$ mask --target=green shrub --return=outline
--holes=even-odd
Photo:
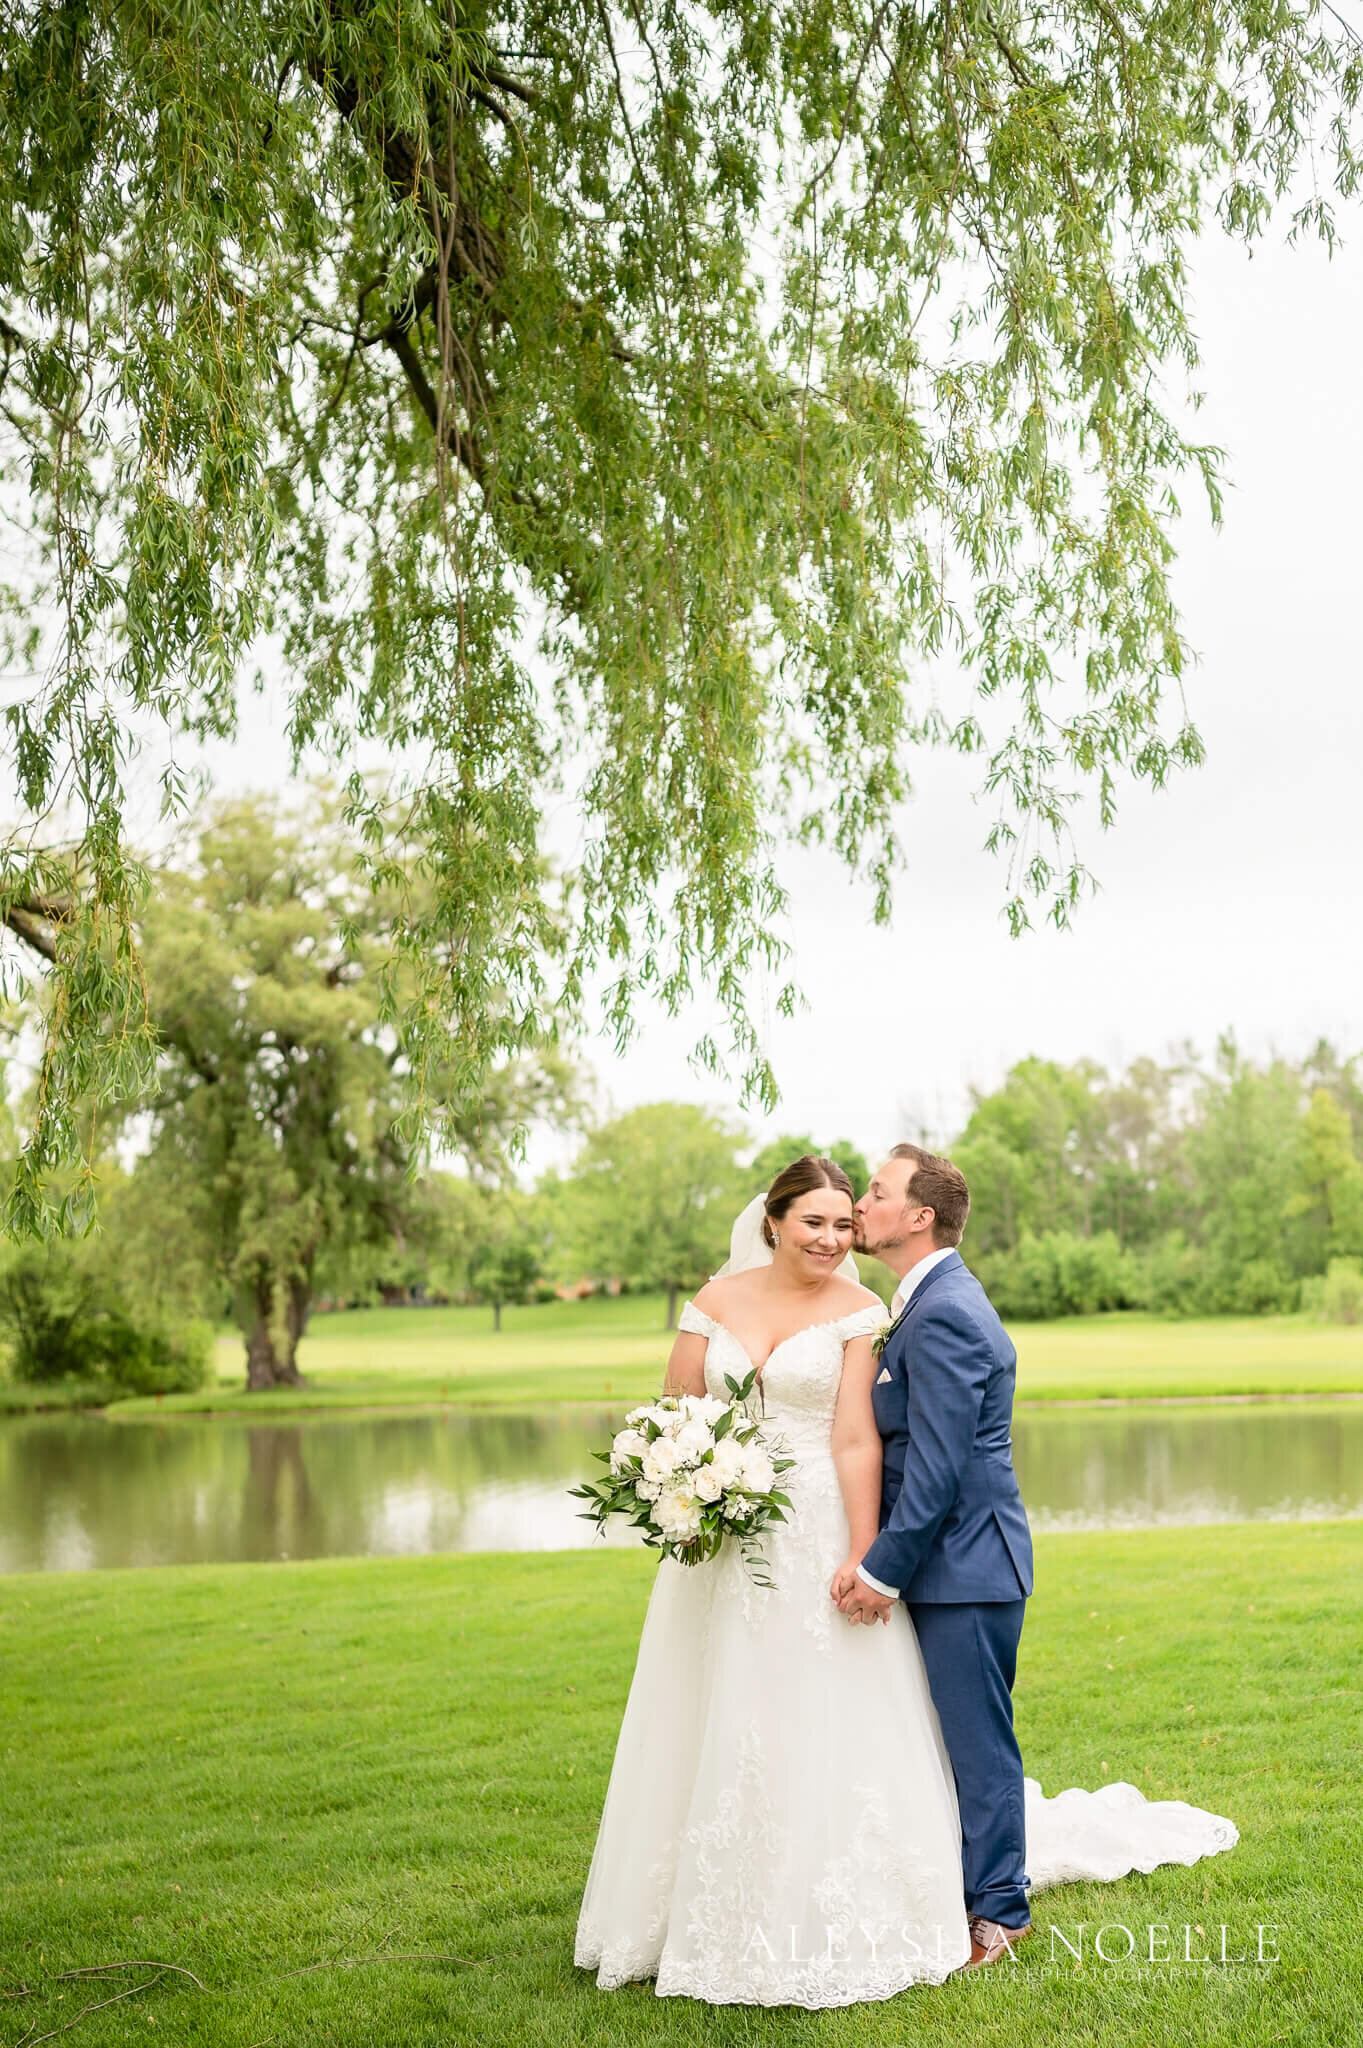
[[[103,1323],[104,1374],[121,1393],[144,1394],[198,1390],[207,1382],[213,1347],[213,1332],[208,1325],[191,1321],[173,1331],[155,1327],[139,1328],[122,1316],[109,1316]]]
[[[971,1262],[1000,1314],[1018,1320],[1044,1320],[1073,1315],[1085,1315],[1135,1305],[1137,1291],[1133,1261],[1122,1250],[1113,1232],[1105,1232],[1086,1238],[1067,1232],[1048,1232],[1038,1236],[1025,1234],[1014,1251],[990,1254]]]
[[[1300,1284],[1267,1259],[1257,1258],[1248,1261],[1232,1275],[1223,1297],[1225,1307],[1230,1313],[1259,1314],[1290,1311],[1298,1307]]]
[[[102,1274],[88,1244],[52,1243],[13,1247],[0,1275],[0,1326],[9,1338],[12,1375],[18,1380],[41,1385],[73,1380],[105,1386],[112,1392],[145,1394],[193,1390],[206,1383],[212,1351],[212,1332],[205,1324],[189,1321],[170,1329],[154,1318],[140,1318]]]
[[[92,1371],[88,1335],[92,1315],[94,1292],[89,1276],[73,1261],[57,1261],[46,1246],[15,1249],[0,1275],[0,1325],[9,1337],[11,1370],[15,1379],[38,1384],[97,1376]]]
[[[1189,1243],[1181,1231],[1171,1231],[1135,1256],[1133,1287],[1136,1305],[1159,1315],[1190,1316],[1208,1312],[1206,1252]]]

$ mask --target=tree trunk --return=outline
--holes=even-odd
[[[502,1303],[500,1298],[494,1300],[493,1304],[494,1316],[494,1332],[500,1332],[501,1326]]]
[[[676,1325],[678,1286],[676,1282],[667,1282],[667,1300],[666,1329],[670,1332],[675,1329]]]
[[[303,1384],[302,1377],[297,1373],[296,1360],[297,1347],[306,1329],[311,1307],[311,1274],[304,1277],[294,1275],[289,1282],[288,1325],[290,1341],[290,1365],[298,1384]]]
[[[306,1384],[296,1364],[297,1345],[307,1319],[311,1291],[303,1281],[291,1281],[282,1344],[278,1330],[272,1324],[272,1296],[268,1278],[262,1274],[246,1294],[242,1319],[247,1353],[247,1391],[263,1391],[279,1387],[301,1387]]]

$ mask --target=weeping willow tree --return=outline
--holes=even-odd
[[[1124,777],[1157,783],[1200,751],[1178,684],[1187,656],[1170,590],[1171,536],[1185,477],[1215,505],[1219,455],[1192,438],[1188,248],[1210,219],[1252,237],[1276,211],[1327,236],[1354,183],[1359,51],[1332,11],[1269,0],[504,0],[10,0],[0,32],[0,419],[12,811],[0,893],[15,952],[45,957],[43,1071],[10,1221],[42,1224],[48,1184],[82,1155],[80,1103],[125,1094],[152,1058],[125,808],[149,734],[230,736],[252,676],[283,675],[293,743],[345,770],[378,882],[392,888],[394,822],[429,850],[395,937],[394,1016],[418,1104],[435,1067],[469,1096],[588,993],[622,1035],[645,997],[677,1008],[695,986],[718,998],[729,1036],[699,1047],[770,1099],[772,1084],[751,1019],[754,977],[780,971],[782,839],[825,840],[886,912],[897,854],[892,819],[916,749],[935,742],[978,754],[1013,923],[1068,915],[1084,882],[1070,818],[1086,792],[1106,823]],[[381,793],[357,771],[366,746],[395,764]],[[549,810],[572,828],[551,869],[541,834]]]

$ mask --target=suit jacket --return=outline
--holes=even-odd
[[[913,1601],[946,1603],[1015,1600],[1033,1590],[1031,1537],[1011,1458],[1011,1431],[1016,1352],[983,1288],[955,1251],[921,1280],[880,1354],[873,1393],[874,1414],[883,1440],[881,1531],[861,1561],[865,1571]]]

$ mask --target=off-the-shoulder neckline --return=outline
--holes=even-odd
[[[870,1313],[873,1304],[846,1312],[841,1316],[806,1325],[777,1342],[758,1366],[734,1331],[720,1319],[699,1308],[694,1300],[688,1299],[683,1310],[687,1308],[730,1337],[754,1371],[760,1385],[766,1368],[777,1353],[799,1337],[814,1331],[832,1328]]]

